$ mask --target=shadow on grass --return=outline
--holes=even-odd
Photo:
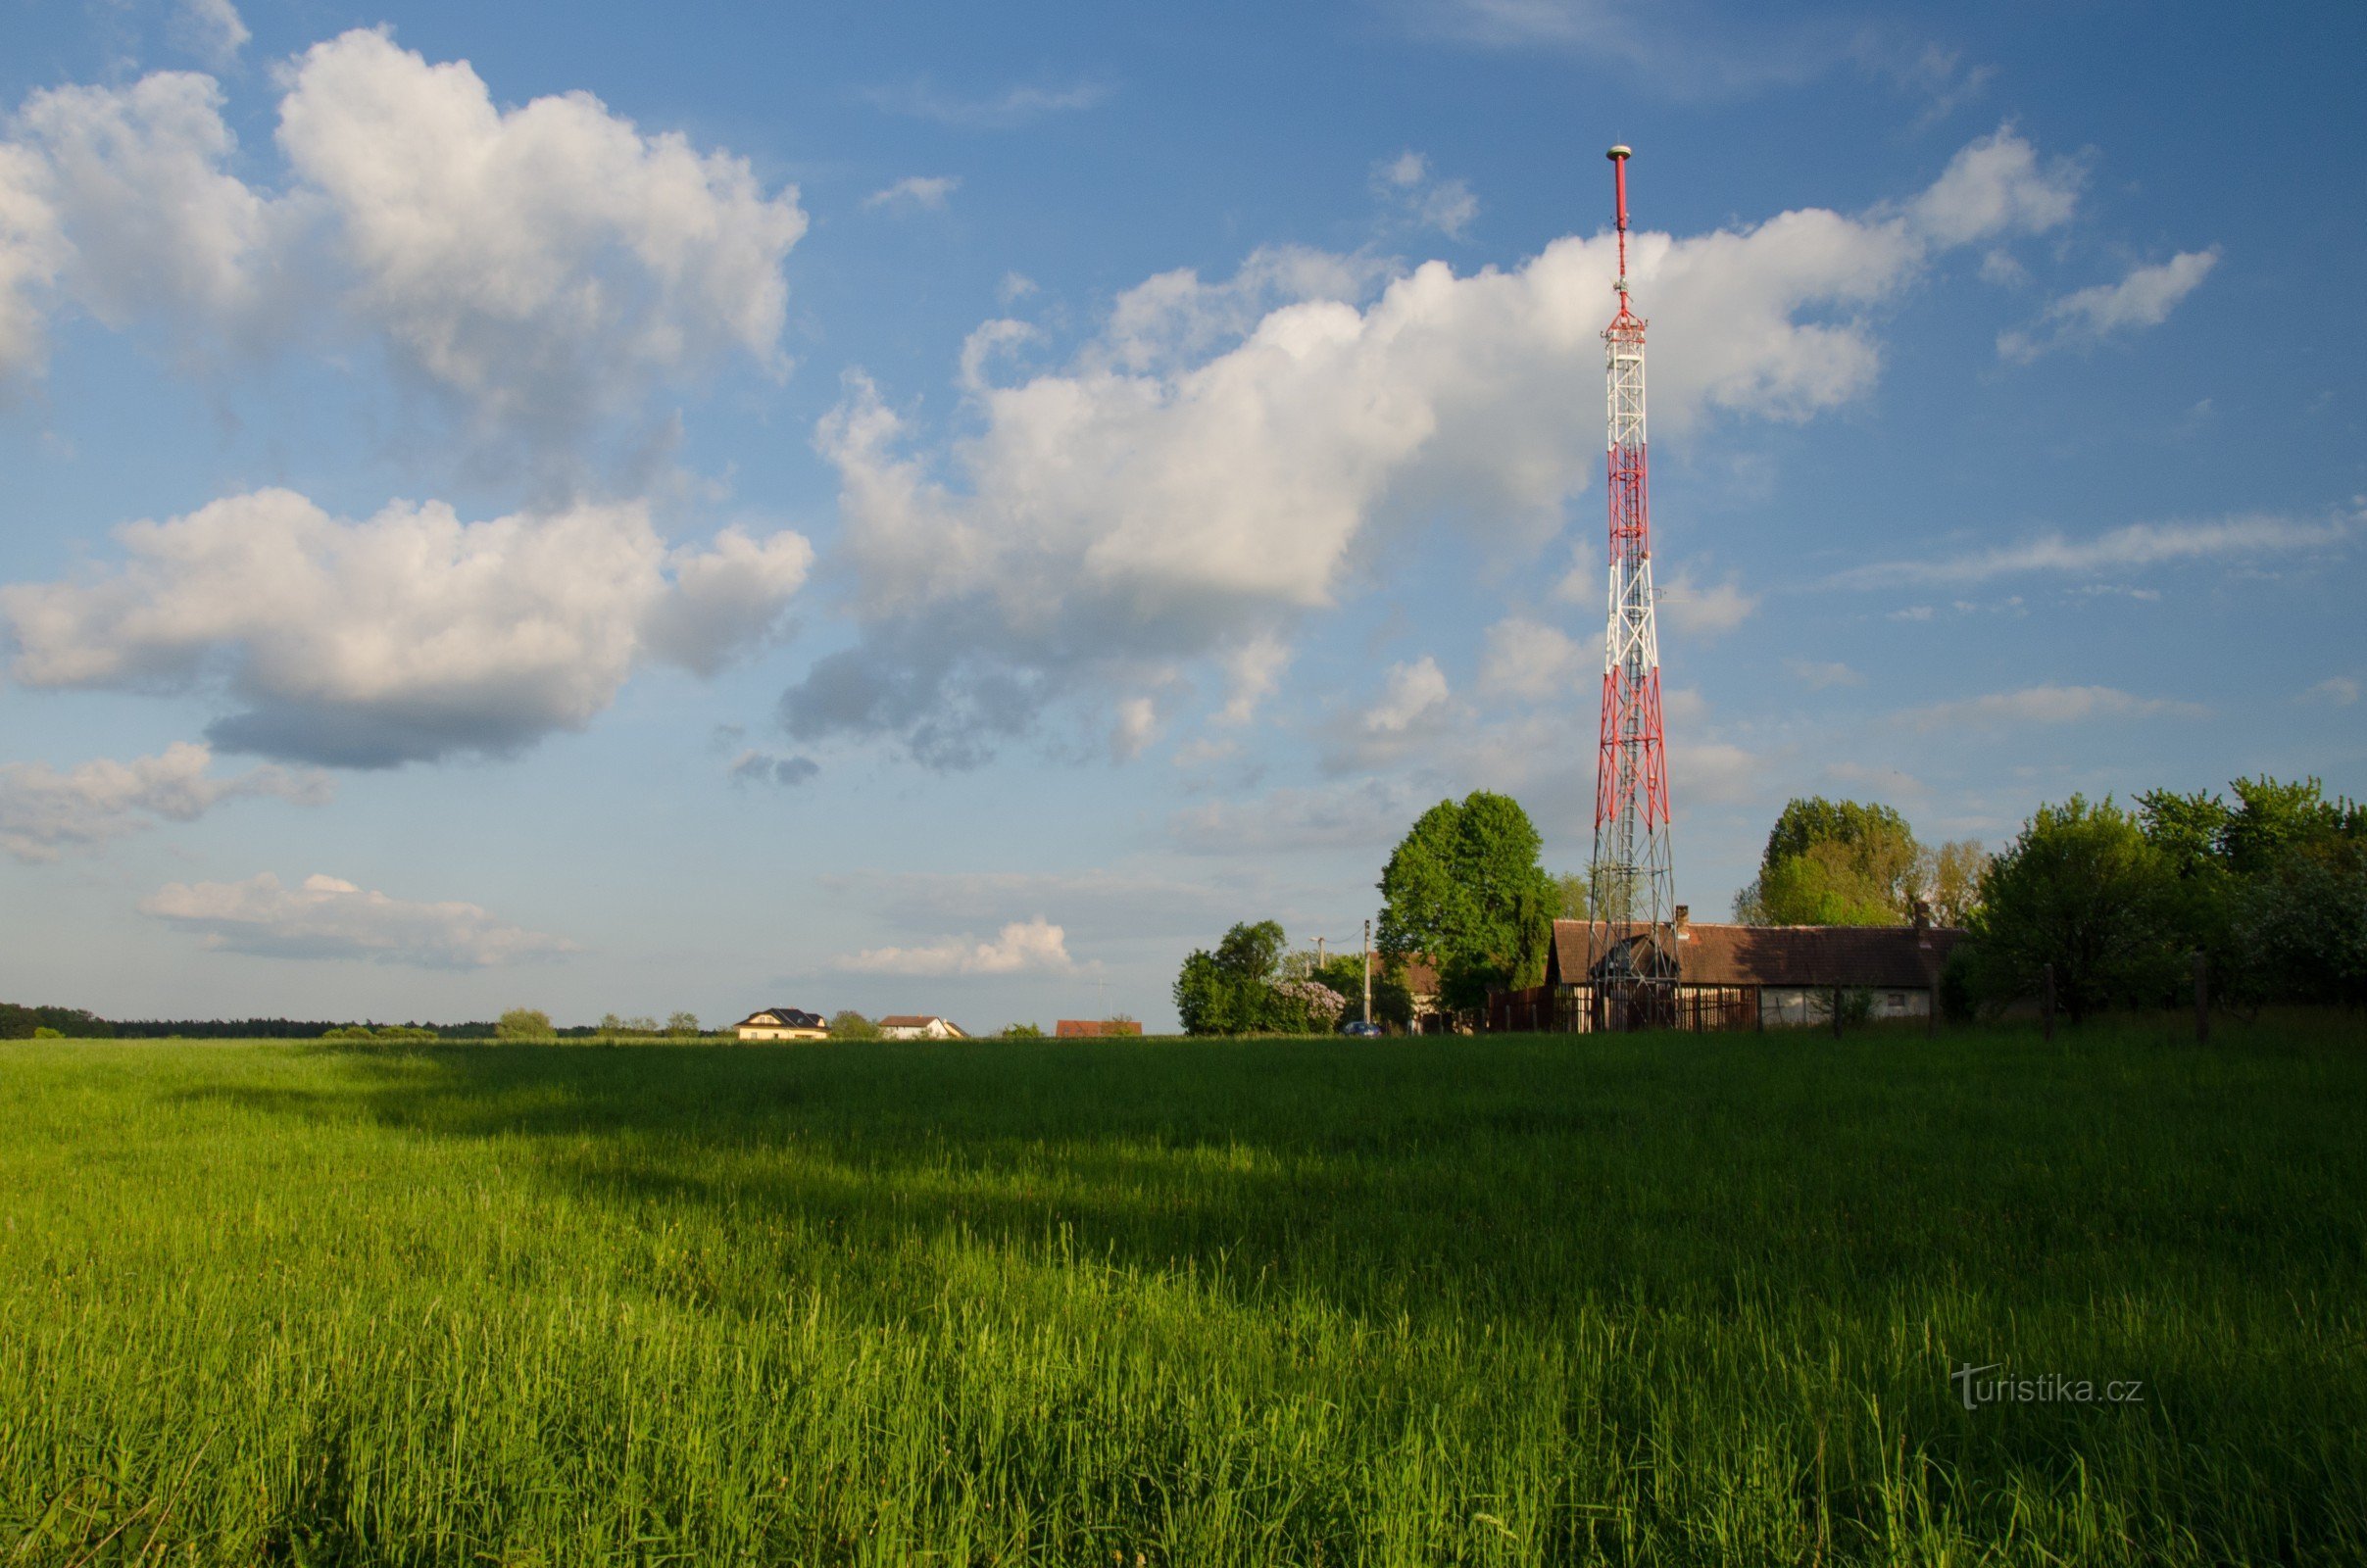
[[[1586,1299],[1717,1313],[1770,1300],[1873,1302],[1931,1288],[2006,1292],[2028,1304],[2337,1281],[2349,1246],[2336,1217],[2360,1194],[2364,1166],[2341,1110],[2367,1083],[2358,1054],[2316,1038],[2254,1054],[2178,1051],[2162,1032],[2099,1030],[2074,1050],[2045,1047],[2025,1030],[1921,1040],[1763,1036],[1452,1041],[619,1047],[303,1048],[331,1061],[350,1089],[216,1088],[197,1095],[279,1115],[361,1121],[421,1137],[511,1140],[569,1195],[630,1209],[697,1208],[752,1235],[827,1237],[846,1270],[863,1271],[948,1235],[1039,1260],[1083,1258],[1149,1272],[1186,1272],[1243,1295],[1306,1294],[1356,1314],[1553,1322]]]

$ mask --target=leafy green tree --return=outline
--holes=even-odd
[[[1900,813],[1887,806],[1810,797],[1790,800],[1770,831],[1757,877],[1736,897],[1736,918],[1751,924],[1899,925],[1908,922],[1921,892],[1927,857]]]
[[[495,1039],[510,1041],[553,1039],[557,1036],[550,1016],[546,1011],[521,1007],[510,1009],[501,1014],[495,1025]]]
[[[696,1037],[701,1031],[700,1021],[695,1013],[685,1010],[677,1010],[668,1015],[666,1032],[670,1035],[681,1037]]]
[[[2243,1005],[2278,998],[2331,1000],[2347,996],[2344,912],[2351,907],[2348,876],[2367,857],[2367,809],[2344,798],[2328,799],[2315,777],[2290,783],[2263,776],[2232,782],[2233,806],[2215,792],[2149,791],[2138,797],[2142,830],[2177,873],[2176,921],[2184,943],[2208,955],[2215,995]]]
[[[2042,806],[2011,844],[1992,861],[1981,881],[1981,908],[1971,917],[1971,976],[1976,993],[1993,1004],[2038,994],[2045,965],[2053,966],[2057,1002],[2075,1023],[2102,1007],[2165,1000],[2183,967],[2178,926],[2176,874],[2170,859],[2147,839],[2136,817],[2107,800],[2094,806],[2076,794],[2063,807]]]
[[[1591,895],[1590,876],[1583,872],[1562,872],[1554,877],[1557,896],[1555,919],[1586,920],[1593,918],[1596,902]]]
[[[1013,1022],[1004,1027],[996,1038],[1011,1041],[1041,1040],[1046,1038],[1045,1032],[1033,1022]]]
[[[1173,988],[1173,998],[1186,1034],[1230,1035],[1288,1031],[1303,1018],[1303,1011],[1286,1004],[1274,988],[1283,977],[1283,959],[1288,946],[1286,934],[1277,921],[1240,922],[1229,929],[1213,952],[1196,951],[1185,959]]]
[[[877,1024],[858,1011],[846,1009],[833,1014],[827,1025],[828,1035],[834,1039],[878,1039],[880,1031]]]
[[[1391,856],[1378,885],[1384,900],[1375,938],[1380,953],[1399,962],[1426,954],[1440,970],[1442,1002],[1460,1011],[1480,1007],[1490,987],[1534,985],[1543,978],[1553,917],[1562,905],[1563,889],[1538,864],[1542,841],[1523,808],[1510,797],[1480,791],[1458,803],[1443,801],[1422,814]]]
[[[1987,851],[1976,839],[1947,842],[1925,852],[1918,868],[1918,879],[1932,923],[1944,927],[1964,928],[1979,906],[1980,881],[1991,858]]]

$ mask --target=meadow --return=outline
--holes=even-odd
[[[0,1563],[835,1564],[2306,1563],[2367,1562],[2367,1028],[2353,1015],[2225,1024],[2204,1048],[2168,1022],[2096,1025],[2048,1045],[2027,1030],[1655,1038],[425,1048],[40,1042],[0,1045]]]

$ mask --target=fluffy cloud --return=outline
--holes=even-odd
[[[70,282],[74,299],[101,321],[117,328],[150,310],[173,313],[185,321],[237,323],[252,315],[272,235],[271,204],[223,169],[236,144],[222,117],[222,94],[212,77],[188,73],[159,73],[122,88],[66,87],[33,94],[18,117],[19,133],[43,154],[53,180],[59,223],[74,249]]]
[[[1062,972],[1075,967],[1065,948],[1063,928],[1040,918],[1007,924],[996,939],[986,943],[966,937],[953,938],[932,945],[907,948],[883,947],[833,958],[832,966],[843,971],[919,976],[997,976],[1035,972]]]
[[[159,755],[123,761],[99,758],[62,773],[42,763],[0,762],[0,848],[23,861],[46,861],[71,849],[93,849],[110,840],[146,829],[159,820],[190,822],[225,800],[270,796],[302,805],[322,805],[333,793],[326,777],[267,764],[228,778],[210,775],[213,754],[205,744],[177,743]]]
[[[1587,676],[1600,676],[1600,649],[1593,649],[1555,628],[1515,614],[1494,625],[1488,630],[1479,685],[1484,689],[1534,702],[1567,697]],[[1589,654],[1594,654],[1594,667],[1590,667]]]
[[[229,66],[252,35],[230,0],[181,0],[170,28],[179,46],[218,68]]]
[[[2064,162],[2043,167],[2033,146],[2006,127],[1958,151],[1936,183],[1904,207],[1917,229],[1936,245],[1963,245],[2018,233],[2038,233],[2062,225],[2073,216],[2082,179],[2077,166]]]
[[[767,197],[744,158],[696,151],[680,133],[646,135],[585,92],[541,98],[505,112],[466,62],[433,65],[375,31],[356,30],[313,47],[294,64],[277,138],[296,174],[332,212],[334,240],[353,270],[355,307],[382,329],[401,360],[488,418],[561,434],[585,424],[617,385],[675,371],[729,346],[771,360],[786,312],[782,261],[808,225],[792,190]]]
[[[1871,588],[1902,584],[1960,584],[2030,572],[2098,573],[2225,557],[2256,560],[2266,556],[2325,549],[2344,543],[2359,529],[2360,517],[2314,521],[2256,514],[2202,520],[2132,524],[2082,540],[2051,531],[2018,543],[1942,561],[1878,563],[1847,572],[1834,579],[1839,586]]]
[[[1716,584],[1702,583],[1689,567],[1678,570],[1658,593],[1655,602],[1661,615],[1675,630],[1710,638],[1736,629],[1755,612],[1760,598],[1745,589],[1737,575],[1732,573]],[[1594,566],[1586,584],[1590,601],[1602,599],[1607,588],[1603,568]],[[1576,568],[1564,584],[1574,584],[1584,568]],[[1564,598],[1575,598],[1565,585]]]
[[[44,360],[44,299],[71,255],[51,194],[53,182],[45,160],[32,149],[0,140],[0,384],[39,371]]]
[[[903,417],[861,377],[818,434],[841,478],[842,555],[867,633],[785,695],[783,722],[803,739],[840,731],[895,734],[933,765],[974,763],[1050,703],[1081,687],[1110,700],[1182,661],[1231,655],[1339,602],[1377,549],[1439,516],[1519,546],[1542,542],[1600,466],[1601,332],[1616,264],[1609,236],[1558,239],[1521,268],[1459,276],[1438,261],[1374,284],[1369,264],[1304,251],[1260,252],[1228,283],[1163,273],[1118,299],[1102,333],[1061,368],[1000,387],[966,375],[978,431],[941,456],[919,451]],[[2067,197],[2010,131],[1967,147],[1935,189],[1951,193],[1856,218],[1812,209],[1688,239],[1639,232],[1629,246],[1640,297],[1666,315],[1654,331],[1654,416],[1660,431],[1682,431],[1714,411],[1796,419],[1859,396],[1876,378],[1880,352],[1863,313],[1909,282],[1933,247],[2045,223]],[[1993,202],[2018,171],[2051,194]]]
[[[296,888],[285,888],[274,875],[264,873],[241,883],[171,883],[138,903],[142,912],[198,935],[207,947],[258,956],[320,959],[355,959],[437,969],[489,968],[579,951],[574,943],[498,920],[473,903],[411,903],[329,876],[314,874]]]
[[[2056,347],[2096,342],[2112,333],[2160,324],[2183,299],[2198,287],[2216,266],[2221,252],[2215,247],[2203,252],[2181,253],[2165,264],[2136,268],[2118,283],[2092,286],[2054,301],[2034,327],[2003,333],[1998,340],[1998,352],[2005,359],[2026,363]]]
[[[2095,720],[2161,716],[2196,717],[2205,715],[2208,710],[2192,702],[2140,698],[2112,687],[2048,685],[1940,703],[1906,710],[1900,717],[1917,729],[1989,729],[2086,722]]]
[[[1434,176],[1423,154],[1408,151],[1375,166],[1371,178],[1374,190],[1412,222],[1459,240],[1478,214],[1479,202],[1461,178],[1441,179]]]
[[[221,500],[185,516],[118,529],[123,559],[70,582],[0,587],[0,611],[19,648],[9,672],[25,686],[144,690],[221,690],[243,708],[209,732],[223,748],[341,765],[379,766],[465,751],[507,754],[558,729],[579,728],[607,706],[635,665],[655,658],[703,671],[764,640],[806,573],[811,548],[788,532],[761,542],[727,531],[708,551],[666,550],[640,506],[593,506],[464,523],[447,505],[395,503],[365,522],[340,521],[292,491],[268,490]]]
[[[961,179],[953,176],[915,176],[904,178],[865,197],[862,203],[864,208],[898,207],[937,211],[944,210],[951,195],[961,185]]]
[[[287,330],[317,295],[383,342],[397,367],[465,413],[468,439],[486,447],[515,442],[550,463],[598,420],[636,413],[657,381],[695,369],[733,348],[774,367],[787,299],[781,266],[808,223],[792,189],[767,195],[743,158],[695,150],[679,133],[646,134],[581,91],[503,110],[467,63],[432,65],[376,31],[355,30],[310,48],[287,69],[277,137],[292,176],[284,192],[254,189],[227,170],[235,147],[213,77],[161,72],[123,87],[61,87],[28,97],[0,149],[0,373],[38,368],[41,322],[55,295],[117,326],[155,314],[184,342]],[[199,6],[222,37],[236,12],[214,0]]]
[[[2360,699],[2363,684],[2354,677],[2338,675],[2329,677],[2316,683],[2294,700],[2300,702],[2319,702],[2339,708],[2351,706]]]

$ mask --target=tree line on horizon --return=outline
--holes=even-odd
[[[2327,793],[2317,777],[2289,782],[2265,776],[2232,781],[2227,793],[2144,790],[2126,809],[2109,798],[2042,805],[1997,854],[1970,838],[1924,846],[1897,808],[1882,804],[1796,797],[1776,817],[1754,877],[1735,898],[1734,918],[1745,924],[1901,926],[1919,919],[1965,931],[1941,981],[1940,1004],[1959,1018],[2034,1000],[2047,989],[2075,1022],[2107,1007],[2167,1005],[2186,997],[2198,954],[2215,1000],[2242,1010],[2276,1002],[2355,1006],[2367,1003],[2367,807]],[[1583,873],[1548,874],[1534,822],[1511,797],[1481,791],[1428,808],[1382,868],[1374,1018],[1403,1027],[1411,1020],[1405,975],[1417,959],[1436,967],[1440,1005],[1465,1015],[1484,1007],[1488,992],[1541,983],[1554,920],[1609,915]],[[1327,1034],[1360,1002],[1360,956],[1293,952],[1278,921],[1238,922],[1214,947],[1187,956],[1172,990],[1187,1034]]]

